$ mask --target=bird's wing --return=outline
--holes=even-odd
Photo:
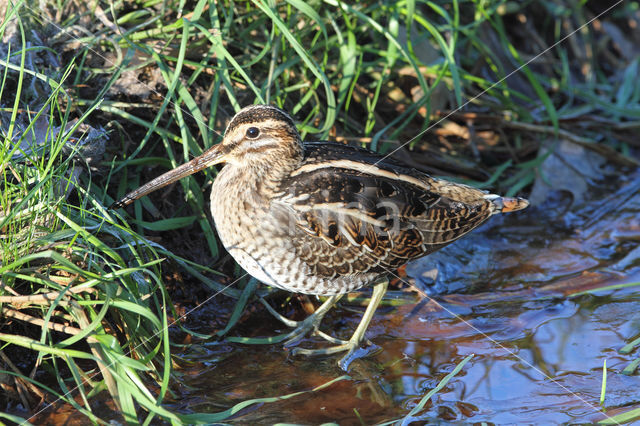
[[[367,272],[380,272],[400,266],[410,260],[432,252],[457,239],[479,225],[495,211],[495,206],[484,192],[465,186],[437,180],[417,171],[392,162],[370,152],[333,144],[306,145],[306,161],[281,185],[282,194],[276,202],[284,205],[293,217],[294,229],[291,236],[299,255],[318,275],[332,277]]]

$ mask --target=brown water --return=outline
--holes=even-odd
[[[266,422],[369,424],[401,419],[468,354],[476,355],[413,419],[418,423],[448,422],[535,423],[590,423],[640,406],[640,379],[637,375],[625,375],[620,372],[640,354],[638,349],[625,356],[618,350],[640,334],[640,179],[637,174],[566,213],[562,200],[498,219],[452,246],[407,267],[410,283],[432,295],[430,299],[411,289],[401,292],[404,305],[379,309],[366,335],[382,349],[376,355],[353,362],[348,377],[328,387],[285,400],[249,406],[230,419],[240,423]],[[336,366],[337,357],[311,358],[290,358],[280,345],[252,346],[224,343],[192,346],[182,357],[193,363],[182,371],[183,376],[177,388],[178,398],[171,408],[182,411],[219,412],[248,399],[278,396],[312,389],[345,374]],[[344,304],[327,315],[322,327],[341,337],[348,337],[361,317],[356,308],[348,310]],[[267,336],[287,331],[265,311],[257,310],[234,333]],[[606,358],[608,373],[605,411],[599,405],[603,363]],[[637,286],[613,289],[607,286],[638,282]]]

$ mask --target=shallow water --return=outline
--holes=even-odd
[[[408,280],[420,289],[390,292],[401,295],[401,306],[379,308],[366,335],[382,349],[376,355],[353,362],[348,377],[323,389],[279,401],[248,406],[231,418],[237,422],[265,422],[368,424],[397,420],[403,417],[470,353],[475,355],[413,419],[419,423],[445,422],[538,423],[593,422],[640,406],[640,380],[638,375],[625,375],[620,372],[639,355],[638,349],[624,356],[618,350],[640,335],[640,177],[637,174],[597,194],[583,205],[568,211],[563,199],[495,220],[464,239],[407,267]],[[248,399],[278,396],[310,390],[345,374],[336,365],[337,356],[316,358],[289,357],[280,345],[252,346],[224,343],[205,346],[196,344],[181,356],[193,363],[185,369],[172,409],[219,412]],[[326,317],[322,327],[343,338],[348,337],[360,319],[358,308],[348,309],[344,303]],[[253,313],[234,333],[267,336],[287,331],[264,310]],[[606,358],[608,371],[605,414],[599,404],[603,363]],[[639,285],[607,290],[612,285],[637,283]]]
[[[221,342],[188,345],[178,354],[177,381],[171,385],[174,399],[166,398],[167,408],[182,412],[221,412],[247,400],[305,392],[291,398],[248,405],[224,421],[245,424],[302,423],[377,424],[404,419],[413,407],[468,355],[475,355],[411,420],[412,424],[455,423],[592,423],[640,407],[640,381],[637,370],[632,376],[621,373],[640,353],[640,347],[625,355],[618,351],[640,334],[640,177],[636,175],[601,189],[585,204],[566,211],[567,200],[559,198],[542,206],[498,218],[451,246],[407,266],[405,280],[412,283],[390,291],[375,316],[366,336],[381,348],[375,355],[352,362],[348,376],[336,366],[339,356],[312,358],[290,357],[280,344],[254,346]],[[231,335],[271,336],[288,331],[257,303],[252,305]],[[350,337],[364,308],[344,302],[328,314],[321,328],[342,339]],[[211,326],[230,314],[230,307],[210,304],[201,307],[191,328],[206,334],[216,331]],[[36,423],[83,424],[87,419],[66,405],[50,412]],[[94,400],[94,412],[104,419],[121,420],[110,400]],[[605,410],[599,405],[603,363],[606,358],[608,371]],[[300,304],[290,302],[282,313],[291,314]],[[300,343],[307,347],[326,342],[308,339]],[[336,379],[340,380],[319,390],[313,389]]]

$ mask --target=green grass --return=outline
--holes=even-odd
[[[304,139],[350,137],[361,145],[387,153],[406,141],[415,152],[452,152],[453,162],[445,172],[459,180],[511,195],[527,190],[545,157],[537,154],[542,140],[558,134],[619,163],[638,164],[630,155],[629,131],[620,124],[640,118],[640,86],[636,85],[638,61],[631,61],[620,77],[609,70],[608,47],[590,27],[571,36],[573,44],[563,43],[538,60],[527,61],[568,34],[562,26],[570,16],[576,29],[593,15],[572,3],[519,3],[501,1],[350,3],[332,0],[304,2],[298,0],[238,2],[165,1],[98,3],[100,10],[83,10],[75,2],[58,0],[42,10],[33,2],[17,2],[0,25],[0,35],[15,31],[0,62],[0,173],[0,271],[2,312],[13,323],[0,333],[2,353],[30,353],[32,370],[6,369],[26,408],[41,407],[34,396],[41,391],[48,403],[60,398],[99,424],[102,420],[92,413],[91,397],[106,389],[129,423],[161,418],[175,423],[212,417],[182,417],[161,406],[170,392],[172,369],[168,325],[177,318],[163,279],[163,259],[171,258],[186,274],[213,290],[241,300],[242,289],[221,284],[224,255],[207,214],[206,188],[201,186],[216,175],[186,177],[171,195],[175,208],[153,195],[137,202],[129,214],[104,208],[148,178],[180,164],[220,141],[226,120],[243,106],[256,102],[272,103],[295,114]],[[185,235],[201,237],[207,266],[199,264],[174,245],[166,247],[145,236],[162,233],[169,242]],[[450,136],[440,140],[432,131],[452,121],[487,133],[473,140]],[[524,44],[511,27],[538,7],[545,19],[531,23],[534,43]],[[631,1],[606,18],[615,23],[638,6]],[[443,171],[436,157],[428,154],[418,166]],[[103,142],[107,151],[92,162],[87,158]],[[136,79],[146,82],[136,96],[131,85]],[[214,421],[223,421],[238,410],[230,409]],[[45,371],[46,380],[35,380],[34,370]],[[465,105],[464,109],[446,119],[448,112]],[[132,76],[123,90],[119,85],[127,75]],[[481,117],[463,116],[476,111]],[[242,311],[235,311],[232,324]]]
[[[2,118],[9,117],[9,125],[4,129],[0,155],[2,162],[2,187],[0,199],[0,274],[3,290],[1,309],[4,317],[22,325],[4,327],[0,337],[3,352],[32,356],[32,364],[49,371],[47,384],[15,366],[4,373],[12,375],[16,387],[28,390],[22,397],[23,406],[35,409],[37,401],[27,395],[34,387],[45,391],[45,401],[52,402],[59,398],[71,404],[93,421],[100,421],[92,414],[88,399],[102,389],[108,390],[127,421],[137,420],[137,406],[145,407],[149,417],[160,415],[168,419],[177,417],[157,405],[167,393],[170,374],[169,342],[167,325],[171,307],[160,279],[160,255],[146,240],[118,224],[100,201],[102,190],[96,187],[88,154],[108,136],[104,131],[82,127],[99,102],[71,121],[72,101],[63,90],[73,66],[58,71],[58,78],[31,72],[31,84],[25,64],[27,49],[16,49],[12,56],[20,61],[16,68],[3,61],[6,70],[3,94],[15,93],[14,105]],[[39,85],[39,90],[50,93],[34,110],[20,98],[30,88],[28,84]],[[19,36],[24,39],[26,31],[19,20]],[[158,389],[152,394],[146,383],[155,383]]]

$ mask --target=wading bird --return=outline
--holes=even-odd
[[[327,142],[302,142],[293,120],[286,112],[271,106],[257,105],[241,109],[229,123],[222,141],[198,157],[158,177],[127,195],[112,207],[120,207],[181,178],[217,164],[225,163],[212,184],[210,209],[221,241],[226,249],[247,272],[263,283],[289,291],[314,295],[330,296],[310,317],[296,324],[290,336],[293,341],[312,331],[337,345],[329,348],[313,350],[298,348],[293,353],[324,354],[348,351],[340,363],[344,369],[363,340],[365,331],[387,288],[386,273],[412,260],[426,255],[454,241],[478,226],[494,214],[519,210],[528,206],[526,199],[501,197],[464,185],[434,178],[393,160],[370,151]],[[343,294],[359,289],[368,284],[373,284],[372,298],[358,327],[349,341],[338,340],[318,330],[322,318]]]

